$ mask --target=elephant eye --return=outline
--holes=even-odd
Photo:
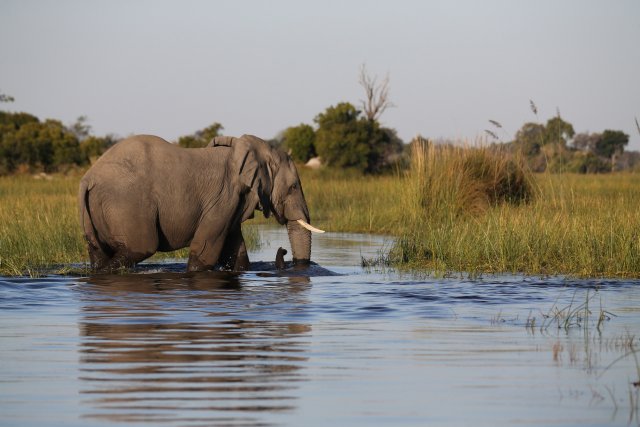
[[[297,184],[295,182],[294,184],[290,186],[289,190],[289,194],[293,193],[297,188]]]

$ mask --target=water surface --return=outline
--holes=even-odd
[[[421,278],[405,273],[364,271],[360,266],[361,256],[371,257],[391,242],[381,237],[351,234],[330,234],[314,239],[313,256],[320,265],[342,275],[305,277],[271,271],[255,271],[239,274],[218,272],[183,274],[184,263],[143,266],[138,274],[88,277],[0,278],[0,426],[98,426],[133,425],[193,426],[460,425],[490,426],[509,425],[638,425],[637,408],[639,369],[632,350],[637,347],[640,328],[640,286],[634,281],[570,280],[559,278],[525,278],[520,276]],[[287,246],[285,229],[262,229],[263,248],[250,254],[263,270],[270,269],[278,246]],[[607,319],[597,323],[602,310]]]

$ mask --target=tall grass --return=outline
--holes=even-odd
[[[442,272],[520,272],[528,274],[566,274],[579,276],[640,277],[640,174],[623,173],[600,175],[544,174],[532,175],[520,167],[520,161],[482,147],[437,147],[422,143],[419,151],[414,153],[410,170],[389,176],[364,176],[350,172],[325,170],[315,171],[299,168],[313,223],[331,232],[344,231],[386,234],[396,237],[396,244],[388,257],[403,267]],[[54,176],[52,180],[36,179],[30,176],[0,177],[0,274],[29,274],[56,264],[87,263],[87,255],[77,218],[76,194],[79,176]],[[262,219],[257,218],[244,224],[243,230],[250,247],[260,244],[255,224],[275,221]],[[187,251],[160,255],[156,257],[187,257]]]
[[[392,253],[394,259],[409,266],[444,271],[493,272],[518,272],[534,274],[568,274],[580,276],[640,276],[640,213],[637,208],[640,202],[640,177],[633,175],[586,176],[545,174],[534,180],[521,161],[481,148],[439,148],[423,145],[414,149],[411,170],[407,177],[402,203],[411,216],[400,236]],[[480,169],[486,171],[485,179],[478,179],[478,164],[484,164]]]
[[[412,213],[414,222],[422,224],[427,217],[431,223],[454,220],[464,215],[476,215],[484,213],[492,206],[505,202],[518,204],[531,200],[534,196],[534,182],[523,161],[485,146],[473,146],[435,145],[426,140],[417,140],[412,144],[410,169],[404,178],[403,209]]]
[[[38,269],[56,264],[68,264],[83,261],[86,257],[86,251],[80,231],[77,216],[77,206],[76,202],[78,183],[78,177],[57,176],[52,179],[35,179],[28,175],[0,178],[0,274],[36,274]]]

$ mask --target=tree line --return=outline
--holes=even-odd
[[[622,170],[637,170],[640,166],[640,153],[633,151],[624,151],[629,141],[629,135],[619,130],[606,129],[601,132],[587,133],[576,133],[572,124],[562,118],[559,112],[555,116],[549,119],[545,123],[527,122],[518,130],[513,140],[506,143],[499,143],[510,151],[522,155],[526,160],[530,168],[535,172],[542,172],[603,173]],[[502,128],[500,123],[494,120],[488,120],[498,131]],[[487,134],[495,140],[500,140],[493,130],[486,130]],[[537,108],[534,102],[530,101],[531,110],[537,116]],[[640,125],[638,131],[640,135]]]
[[[381,126],[379,116],[390,106],[388,76],[379,84],[376,78],[371,78],[363,66],[360,76],[360,83],[365,90],[366,98],[359,108],[348,102],[340,102],[327,108],[315,116],[312,124],[303,123],[287,128],[269,142],[288,151],[295,161],[303,163],[318,156],[324,166],[353,169],[370,175],[405,167],[409,162],[410,144],[404,144],[394,129]],[[630,136],[621,131],[608,129],[598,133],[575,133],[573,126],[558,114],[544,123],[530,122],[523,124],[512,141],[501,141],[497,134],[503,128],[498,121],[489,121],[495,129],[485,131],[494,140],[492,146],[524,157],[533,171],[592,173],[640,169],[640,152],[625,151]],[[0,176],[18,172],[59,172],[88,165],[119,140],[115,135],[93,136],[86,117],[79,117],[72,125],[65,125],[58,120],[48,119],[42,121],[29,113],[0,111]],[[187,148],[204,147],[215,137],[221,135],[224,128],[222,124],[216,122],[191,134],[179,137],[175,143]],[[0,93],[0,102],[13,102],[12,97]],[[532,110],[537,116],[537,109],[531,101]]]
[[[117,141],[117,137],[111,136],[100,137],[91,135],[85,117],[80,117],[77,122],[70,126],[65,126],[59,120],[47,119],[42,121],[32,114],[21,112],[12,112],[0,111],[0,175],[4,175],[19,172],[30,172],[34,171],[55,172],[65,171],[71,167],[83,166],[89,164],[91,160],[98,157]]]

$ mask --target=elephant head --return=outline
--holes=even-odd
[[[226,137],[216,137],[208,146],[217,146],[221,145],[230,146],[233,150],[231,160],[234,165],[245,200],[241,221],[251,218],[255,209],[261,210],[267,219],[271,213],[280,224],[287,226],[294,264],[308,264],[310,260],[311,246],[311,231],[320,233],[324,232],[311,226],[309,212],[295,164],[289,156],[280,149],[271,147],[263,139],[250,135],[244,135],[240,138]]]

